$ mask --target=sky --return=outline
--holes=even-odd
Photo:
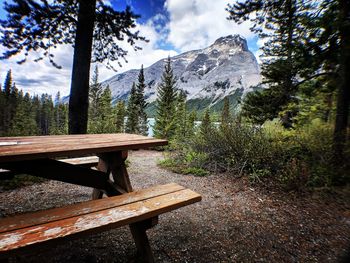
[[[214,42],[217,38],[233,34],[239,34],[247,39],[249,49],[255,54],[258,60],[260,41],[249,29],[250,25],[248,21],[240,25],[226,19],[228,14],[225,10],[227,3],[233,3],[238,0],[227,1],[223,0],[104,0],[118,10],[124,10],[127,5],[131,7],[132,11],[142,16],[136,22],[140,34],[148,38],[148,43],[140,42],[141,50],[135,52],[127,43],[120,43],[120,46],[128,50],[127,63],[123,63],[122,67],[114,66],[118,71],[109,70],[102,64],[98,64],[100,82],[117,74],[132,69],[139,69],[142,64],[147,67],[159,60],[168,56],[173,56],[191,50],[205,48]],[[33,95],[44,93],[55,94],[59,91],[64,96],[69,94],[71,78],[71,69],[73,57],[73,50],[71,46],[65,45],[57,47],[54,53],[56,63],[60,65],[62,69],[55,68],[47,61],[33,62],[37,55],[32,53],[24,64],[18,65],[17,61],[21,60],[22,56],[18,56],[7,60],[0,60],[0,83],[4,82],[6,72],[11,69],[14,82],[18,88]],[[6,18],[6,14],[3,8],[4,3],[12,0],[0,0],[0,19]],[[4,52],[4,47],[0,46],[0,52]]]

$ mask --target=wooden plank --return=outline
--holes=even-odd
[[[67,163],[74,165],[77,165],[86,167],[90,167],[97,166],[99,158],[96,156],[90,156],[88,157],[71,158],[67,159],[59,159],[59,161]]]
[[[51,159],[40,159],[36,160],[15,162],[1,164],[2,167],[11,171],[17,174],[26,174],[69,183],[95,188],[102,190],[109,196],[117,195],[121,193],[114,187],[113,182],[109,179],[109,175],[99,171],[88,168],[77,166],[62,162]]]
[[[147,148],[150,147],[166,145],[168,141],[164,140],[156,139],[145,137],[141,139],[120,141],[116,140],[112,137],[111,137],[104,141],[92,140],[86,142],[82,142],[78,140],[74,140],[69,143],[65,143],[53,140],[48,142],[45,144],[36,143],[19,145],[4,146],[0,146],[0,162],[9,162],[21,160],[28,160],[42,158],[52,158],[64,156],[77,156],[107,152],[122,151],[133,149]]]
[[[11,231],[0,234],[0,249],[2,252],[15,249],[32,244],[36,244],[53,239],[63,238],[70,235],[77,235],[81,233],[92,233],[98,231],[108,230],[117,227],[142,221],[156,216],[163,213],[200,201],[202,196],[188,189],[182,190],[148,199],[113,208],[103,210],[92,213],[81,215],[30,227]],[[95,202],[102,201],[103,200],[95,200]],[[110,197],[114,199],[119,197]]]
[[[0,219],[0,233],[7,232],[15,229],[28,227],[42,224],[49,221],[56,221],[71,217],[79,216],[115,207],[129,204],[138,201],[142,201],[151,198],[178,191],[185,188],[175,183],[170,183],[172,184],[160,185],[145,189],[114,197],[88,201],[71,205],[67,207],[55,208],[48,211],[40,211],[32,213],[27,213],[6,218]]]

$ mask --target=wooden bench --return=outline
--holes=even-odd
[[[122,226],[146,222],[151,219],[157,218],[159,215],[190,204],[200,201],[202,196],[175,183],[171,183],[132,192],[117,196],[83,202],[59,208],[55,208],[47,210],[22,214],[6,218],[0,219],[0,256],[7,256],[16,253],[20,250],[27,250],[32,251],[34,247],[47,248],[48,243],[52,243],[71,237],[76,237],[81,235],[103,231]]]

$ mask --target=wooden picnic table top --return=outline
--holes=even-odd
[[[115,134],[94,134],[72,135],[35,136],[15,137],[0,137],[0,163],[24,160],[31,160],[45,158],[53,158],[67,156],[67,157],[118,151],[146,148],[165,145],[167,144],[167,140],[158,139],[134,134],[119,133]]]

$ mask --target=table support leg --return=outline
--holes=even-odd
[[[99,160],[98,170],[108,173],[111,172],[114,180],[114,184],[118,187],[123,189],[126,192],[131,192],[133,191],[128,173],[126,168],[125,161],[128,155],[126,151],[120,151],[122,152],[117,152],[99,155],[100,161]],[[153,263],[154,259],[147,235],[146,230],[156,225],[158,221],[157,217],[129,225],[134,240],[137,248],[139,258],[142,262],[146,262]],[[94,189],[93,198],[102,198],[102,194]]]
[[[108,174],[110,173],[110,171],[108,163],[103,160],[102,158],[99,158],[99,162],[96,168],[97,168],[97,170],[104,172]],[[103,192],[101,190],[94,188],[92,194],[92,198],[93,200],[100,199],[103,197]]]
[[[142,262],[153,263],[154,259],[151,247],[149,243],[149,242],[146,231],[148,227],[144,225],[144,222],[141,222],[130,225],[130,229],[137,248],[139,261]]]

